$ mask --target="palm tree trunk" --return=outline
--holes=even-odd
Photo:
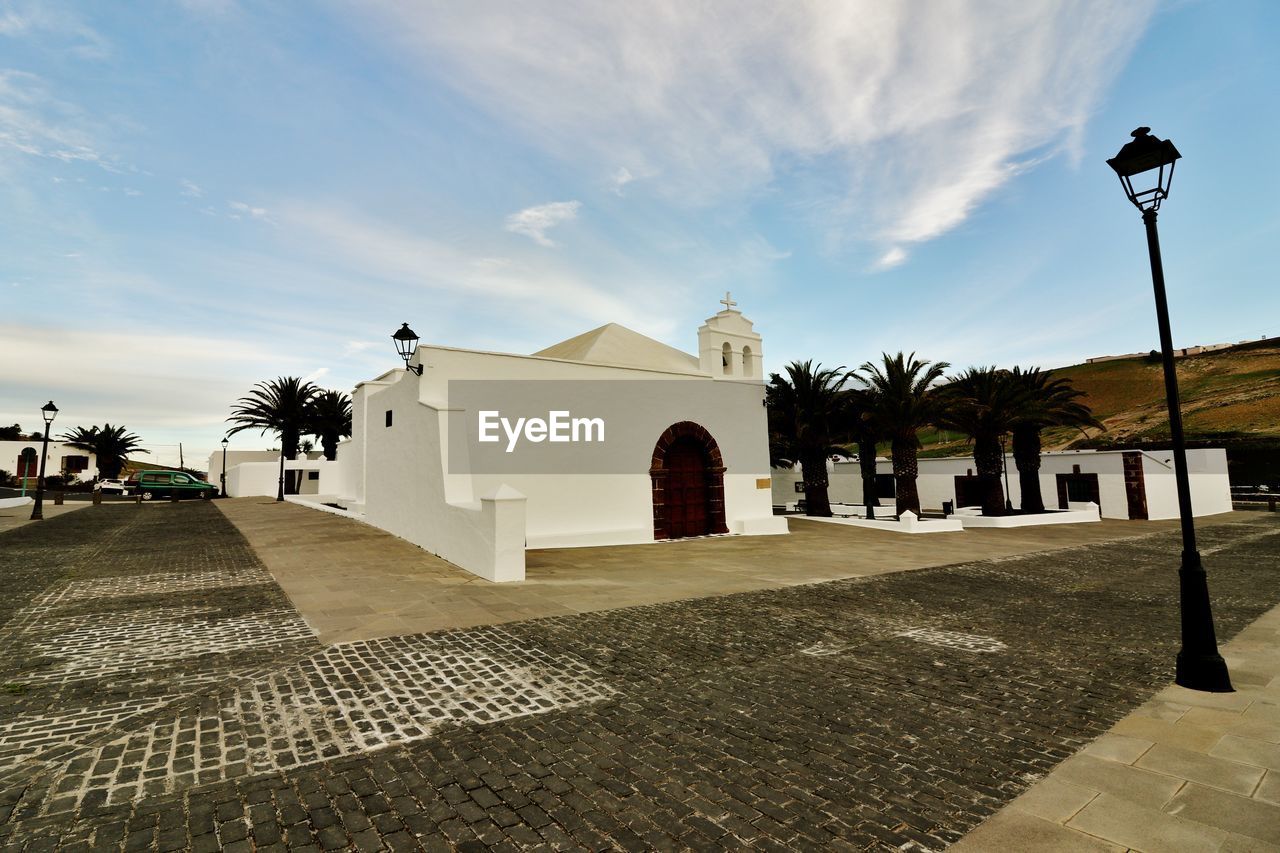
[[[864,506],[880,506],[876,490],[876,442],[868,437],[864,436],[859,438],[858,443],[859,462],[862,485]]]
[[[984,516],[1001,516],[1005,514],[1005,503],[1001,479],[1003,456],[998,438],[994,436],[975,436],[974,451],[975,464],[982,490],[982,510]]]
[[[892,444],[892,460],[896,491],[896,510],[899,515],[909,510],[919,516],[920,504],[917,486],[918,466],[917,457],[916,437],[913,433],[908,436],[899,436],[894,438]]]
[[[827,459],[825,453],[820,454],[808,454],[801,459],[802,474],[805,490],[806,516],[828,517],[832,516],[828,493]]]
[[[336,457],[338,438],[336,434],[323,434],[321,438],[324,458],[329,461],[335,461]]]
[[[1015,462],[1018,469],[1021,492],[1021,508],[1023,512],[1043,512],[1045,508],[1042,496],[1039,474],[1041,462],[1040,454],[1041,448],[1040,429],[1032,426],[1019,426],[1013,430],[1012,450]]]

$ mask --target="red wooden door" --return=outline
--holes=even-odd
[[[666,487],[669,538],[677,538],[706,535],[710,533],[708,506],[707,467],[704,452],[699,443],[691,439],[681,439],[671,446],[666,457],[667,478]]]

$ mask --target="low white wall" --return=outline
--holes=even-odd
[[[1199,516],[1218,514],[1232,511],[1232,506],[1226,454],[1224,449],[1194,449],[1186,451],[1188,464],[1188,477],[1191,487],[1193,514]],[[1150,519],[1171,519],[1179,517],[1172,451],[1163,450],[1144,452],[1143,463],[1143,475],[1146,486],[1148,514]]]
[[[30,497],[16,497],[12,498],[0,498],[0,509],[5,509],[28,506],[34,503],[34,499]]]
[[[447,411],[424,404],[419,399],[417,377],[403,371],[392,384],[360,386],[355,394],[364,398],[361,409],[381,413],[391,409],[394,414],[392,427],[385,427],[380,418],[366,422],[366,428],[395,434],[368,437],[363,460],[364,498],[362,509],[367,521],[492,582],[524,580],[525,564],[526,499],[510,485],[474,493],[469,482],[445,476],[444,450],[447,446]]]
[[[1098,475],[1100,516],[1104,518],[1129,519],[1129,513],[1123,466],[1123,451],[1085,451],[1047,452],[1041,455],[1040,481],[1042,497],[1047,508],[1058,508],[1057,474],[1071,474],[1077,465],[1081,473]],[[1219,449],[1187,450],[1194,515],[1201,516],[1229,512],[1232,508],[1225,450]],[[923,509],[939,511],[944,501],[955,501],[955,477],[976,474],[976,466],[971,456],[920,459],[917,485]],[[1178,511],[1171,450],[1143,451],[1143,472],[1149,518],[1153,520],[1178,518]],[[861,476],[857,461],[829,463],[829,496],[832,503],[862,504]],[[780,506],[804,498],[793,486],[802,480],[798,466],[794,469],[773,469],[771,499]],[[1006,458],[1008,469],[1008,498],[1016,508],[1022,501],[1017,465],[1010,453]],[[877,474],[892,474],[890,459],[877,458]],[[891,504],[892,500],[882,499],[882,503]]]

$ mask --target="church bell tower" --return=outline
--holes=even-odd
[[[743,316],[736,308],[737,303],[732,300],[728,291],[721,302],[725,308],[706,320],[698,331],[698,349],[701,370],[715,378],[726,379],[763,381],[761,336],[754,331],[752,322]]]

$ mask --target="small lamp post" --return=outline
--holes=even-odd
[[[30,520],[43,520],[43,503],[49,434],[51,425],[59,410],[51,400],[41,410],[45,428],[42,438],[41,458],[38,476],[35,500]]]
[[[415,373],[421,377],[423,370],[421,365],[411,365],[410,361],[416,349],[419,338],[417,334],[409,328],[408,323],[403,323],[401,328],[391,336],[395,342],[398,353],[405,363],[406,369]]]
[[[220,478],[220,496],[224,498],[227,497],[226,484],[226,456],[229,443],[229,439],[225,437],[221,442],[222,450],[222,468]]]
[[[277,502],[284,502],[285,464],[285,455],[283,449],[283,440],[280,456],[280,460],[278,486]]]
[[[1218,652],[1205,571],[1197,548],[1178,389],[1157,224],[1158,208],[1168,196],[1175,164],[1181,156],[1172,142],[1152,136],[1148,127],[1139,127],[1131,133],[1133,139],[1124,145],[1115,157],[1106,161],[1119,177],[1127,197],[1141,212],[1146,231],[1152,275],[1174,461],[1174,467],[1183,545],[1179,574],[1182,647],[1177,656],[1175,683],[1186,688],[1210,692],[1233,692],[1226,663]]]

